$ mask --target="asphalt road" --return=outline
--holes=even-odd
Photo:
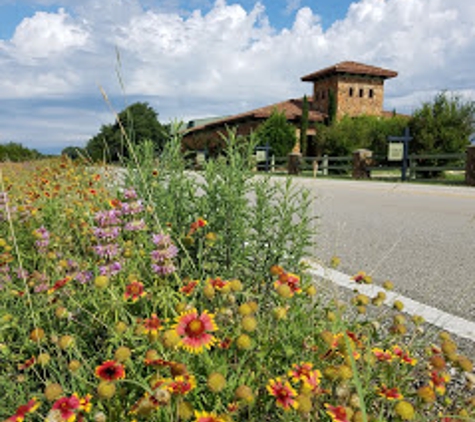
[[[316,246],[311,254],[327,263],[334,254],[341,259],[340,271],[350,275],[362,270],[372,275],[375,283],[380,284],[387,279],[393,281],[396,291],[412,299],[475,322],[475,188],[435,186],[377,182],[346,181],[298,178],[296,182],[310,189],[315,198],[312,211],[320,217],[317,224]]]

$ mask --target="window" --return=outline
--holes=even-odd
[[[359,89],[359,96],[361,99],[364,95],[364,91],[361,87],[361,89]]]
[[[349,96],[352,97],[353,97],[354,91],[353,87],[350,87],[349,90]]]
[[[369,98],[373,98],[374,96],[374,94],[373,89],[370,89],[369,92]]]
[[[324,89],[321,93],[321,98],[324,99],[325,99],[325,93]]]

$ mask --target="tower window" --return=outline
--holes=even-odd
[[[373,98],[374,96],[374,94],[373,89],[369,89],[369,98]]]
[[[361,87],[361,89],[359,89],[359,96],[361,99],[364,95],[364,91]]]
[[[353,97],[354,91],[353,87],[350,87],[349,90],[349,96],[352,97]]]

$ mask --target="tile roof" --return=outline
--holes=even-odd
[[[334,75],[340,73],[346,73],[362,75],[378,76],[384,79],[395,77],[399,74],[394,71],[352,61],[345,61],[315,72],[302,77],[301,80],[306,82],[313,81]]]
[[[187,134],[202,130],[219,126],[236,124],[247,119],[265,119],[271,116],[272,113],[275,109],[280,112],[284,112],[287,120],[294,121],[299,119],[302,114],[303,98],[291,99],[263,107],[239,114],[234,115],[217,120],[191,128],[186,131]],[[310,109],[308,117],[310,122],[324,121],[326,114]],[[309,107],[313,100],[312,97],[308,97]]]

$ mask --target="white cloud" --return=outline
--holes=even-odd
[[[2,71],[0,82],[0,99],[24,101],[30,98],[53,98],[74,102],[74,96],[89,97],[96,108],[101,100],[97,85],[101,85],[113,97],[122,92],[115,73],[115,47],[119,48],[126,94],[132,99],[145,99],[155,107],[163,119],[178,117],[190,118],[213,114],[229,114],[311,92],[311,85],[300,82],[300,76],[343,60],[354,60],[398,70],[399,76],[386,83],[386,105],[389,110],[395,107],[400,111],[411,111],[430,95],[444,89],[460,91],[473,96],[475,77],[472,67],[475,59],[475,3],[464,0],[357,0],[349,8],[346,17],[324,30],[319,16],[306,6],[298,10],[291,25],[281,30],[272,27],[263,4],[257,3],[249,10],[237,2],[232,4],[219,0],[210,6],[208,0],[195,0],[195,5],[204,6],[202,10],[183,12],[183,1],[171,0],[160,4],[159,9],[149,0],[111,0],[105,1],[85,0],[80,2],[63,1],[64,7],[55,13],[38,12],[20,24],[11,40],[0,41],[0,64]],[[100,128],[82,106],[78,112],[85,116],[80,132],[92,135]],[[299,7],[300,1],[287,0],[288,8]],[[76,125],[71,121],[71,130],[77,133]],[[54,114],[49,114],[45,118],[54,119]],[[58,133],[58,139],[66,138]]]
[[[82,29],[80,25],[74,23],[70,16],[66,13],[64,9],[59,9],[57,13],[37,12],[32,18],[26,18],[20,23],[16,29],[12,39],[8,43],[2,42],[0,48],[8,53],[18,61],[29,61],[32,59],[50,59],[56,56],[84,46],[87,42],[88,38],[88,34]]]

